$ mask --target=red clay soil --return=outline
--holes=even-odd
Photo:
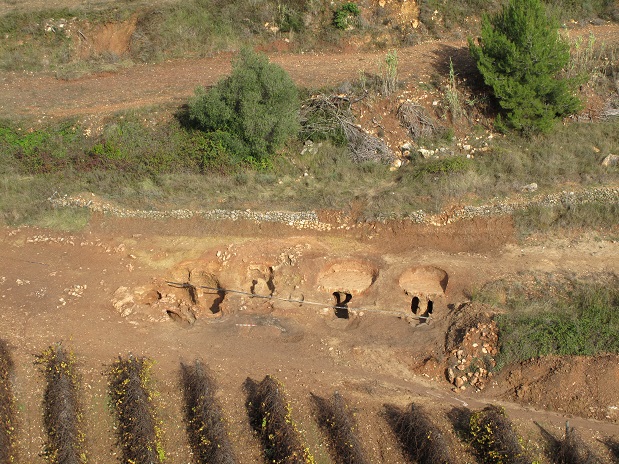
[[[107,404],[104,366],[129,353],[156,359],[153,374],[160,395],[156,399],[164,430],[165,449],[170,462],[190,462],[182,417],[178,375],[180,363],[200,358],[213,369],[239,463],[260,462],[260,445],[248,422],[242,385],[247,377],[258,381],[271,373],[285,385],[295,418],[318,462],[331,462],[322,436],[312,415],[310,392],[328,398],[336,389],[358,410],[359,432],[372,462],[405,463],[382,413],[385,402],[402,407],[414,400],[427,406],[452,440],[461,462],[472,462],[465,446],[458,440],[447,414],[455,407],[481,408],[490,401],[503,404],[527,441],[544,443],[535,421],[557,436],[568,419],[600,453],[609,453],[596,439],[619,435],[619,419],[599,414],[619,404],[616,361],[604,356],[594,360],[548,360],[514,368],[512,377],[494,379],[479,393],[470,388],[455,394],[445,377],[445,335],[468,291],[498,278],[528,271],[587,274],[619,271],[619,243],[601,237],[578,240],[557,239],[515,246],[507,228],[502,230],[503,244],[494,238],[495,228],[463,221],[446,228],[434,227],[432,235],[423,227],[383,227],[370,238],[357,230],[321,232],[225,221],[183,220],[153,221],[95,216],[85,231],[70,234],[25,227],[0,229],[0,332],[12,348],[16,366],[15,391],[18,408],[18,448],[21,462],[40,463],[43,443],[41,404],[44,382],[33,364],[33,355],[59,340],[76,353],[83,381],[87,445],[91,458],[101,463],[116,463],[113,425]],[[321,303],[317,306],[229,294],[222,300],[218,315],[207,310],[218,294],[204,290],[191,297],[189,290],[170,287],[165,281],[213,282],[237,290]],[[344,270],[340,291],[354,285],[350,319],[339,319],[334,316],[333,277],[328,273],[335,268]],[[434,299],[433,322],[419,325],[410,310],[415,281]],[[191,325],[169,317],[183,307],[193,310],[197,320]],[[368,289],[358,287],[360,274],[372,276]],[[456,241],[460,227],[471,240]],[[327,290],[320,276],[329,276]],[[129,298],[120,303],[119,294]]]

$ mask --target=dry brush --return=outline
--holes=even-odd
[[[147,358],[130,356],[124,359],[121,357],[110,366],[108,370],[109,391],[111,406],[116,415],[117,429],[117,443],[121,450],[123,462],[131,463],[150,464],[164,462],[165,456],[161,439],[161,427],[155,416],[155,408],[153,402],[154,392],[152,386],[151,373],[152,361]]]
[[[286,399],[283,385],[273,377],[268,375],[259,383],[248,378],[244,384],[248,399],[246,404],[251,425],[261,438],[265,457],[268,462],[279,464],[314,464],[314,459],[309,450],[303,443],[299,432],[292,418],[290,405]]]
[[[235,460],[229,436],[226,430],[226,421],[220,405],[215,396],[216,384],[207,366],[203,365],[199,360],[192,365],[181,364],[181,370],[180,375],[184,398],[184,415],[189,442],[195,462],[199,464],[235,464]]]
[[[15,423],[15,409],[14,400],[11,382],[11,377],[14,367],[10,351],[8,345],[4,340],[0,339],[0,464],[9,464],[15,462],[14,445]]]
[[[49,463],[57,464],[81,464],[87,461],[85,450],[85,435],[81,429],[82,413],[79,401],[79,377],[75,364],[75,357],[59,343],[49,347],[35,358],[45,378],[46,384],[43,401],[43,416],[47,439],[44,454]]]

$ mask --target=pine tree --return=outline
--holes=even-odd
[[[572,114],[581,108],[581,102],[574,94],[575,80],[561,77],[561,71],[569,62],[569,46],[559,35],[557,21],[549,16],[540,0],[510,0],[499,13],[492,16],[484,15],[482,21],[481,44],[477,45],[469,38],[469,47],[486,84],[491,87],[502,109],[497,122],[498,129],[512,128],[527,133],[551,130],[556,118]]]

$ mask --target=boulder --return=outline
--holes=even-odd
[[[602,162],[602,166],[607,167],[613,167],[619,165],[619,155],[610,154],[606,156]]]
[[[447,371],[447,378],[449,382],[453,384],[455,380],[455,374],[452,368],[448,368]]]

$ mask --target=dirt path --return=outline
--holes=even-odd
[[[100,74],[69,81],[59,80],[49,75],[25,75],[14,73],[2,75],[0,90],[0,116],[23,115],[34,115],[50,117],[66,117],[78,115],[109,113],[125,109],[164,104],[183,104],[199,85],[210,86],[230,72],[231,54],[226,53],[210,58],[195,60],[181,60],[152,65],[140,65],[114,73]],[[307,87],[322,87],[357,78],[361,71],[376,73],[382,54],[372,53],[339,54],[270,55],[271,61],[279,64],[286,69],[298,84]],[[400,50],[400,74],[405,80],[437,65],[440,53],[463,54],[464,43],[443,44],[427,43],[419,46]]]
[[[229,73],[232,55],[225,53],[214,57],[194,60],[177,60],[154,65],[139,65],[113,73],[106,73],[88,76],[69,81],[59,80],[48,74],[0,73],[0,117],[31,116],[42,118],[60,118],[95,114],[104,115],[123,110],[154,105],[179,105],[185,102],[198,85],[210,86]],[[378,73],[379,64],[384,58],[385,52],[348,52],[340,53],[284,54],[270,54],[271,61],[285,68],[299,85],[311,88],[330,86],[357,78],[360,72]],[[447,75],[450,56],[460,72],[470,64],[466,42],[442,42],[434,41],[398,50],[399,58],[399,79],[410,83],[427,82],[432,74]],[[571,35],[586,35],[592,32],[599,42],[619,42],[619,25],[604,25],[572,30]]]

